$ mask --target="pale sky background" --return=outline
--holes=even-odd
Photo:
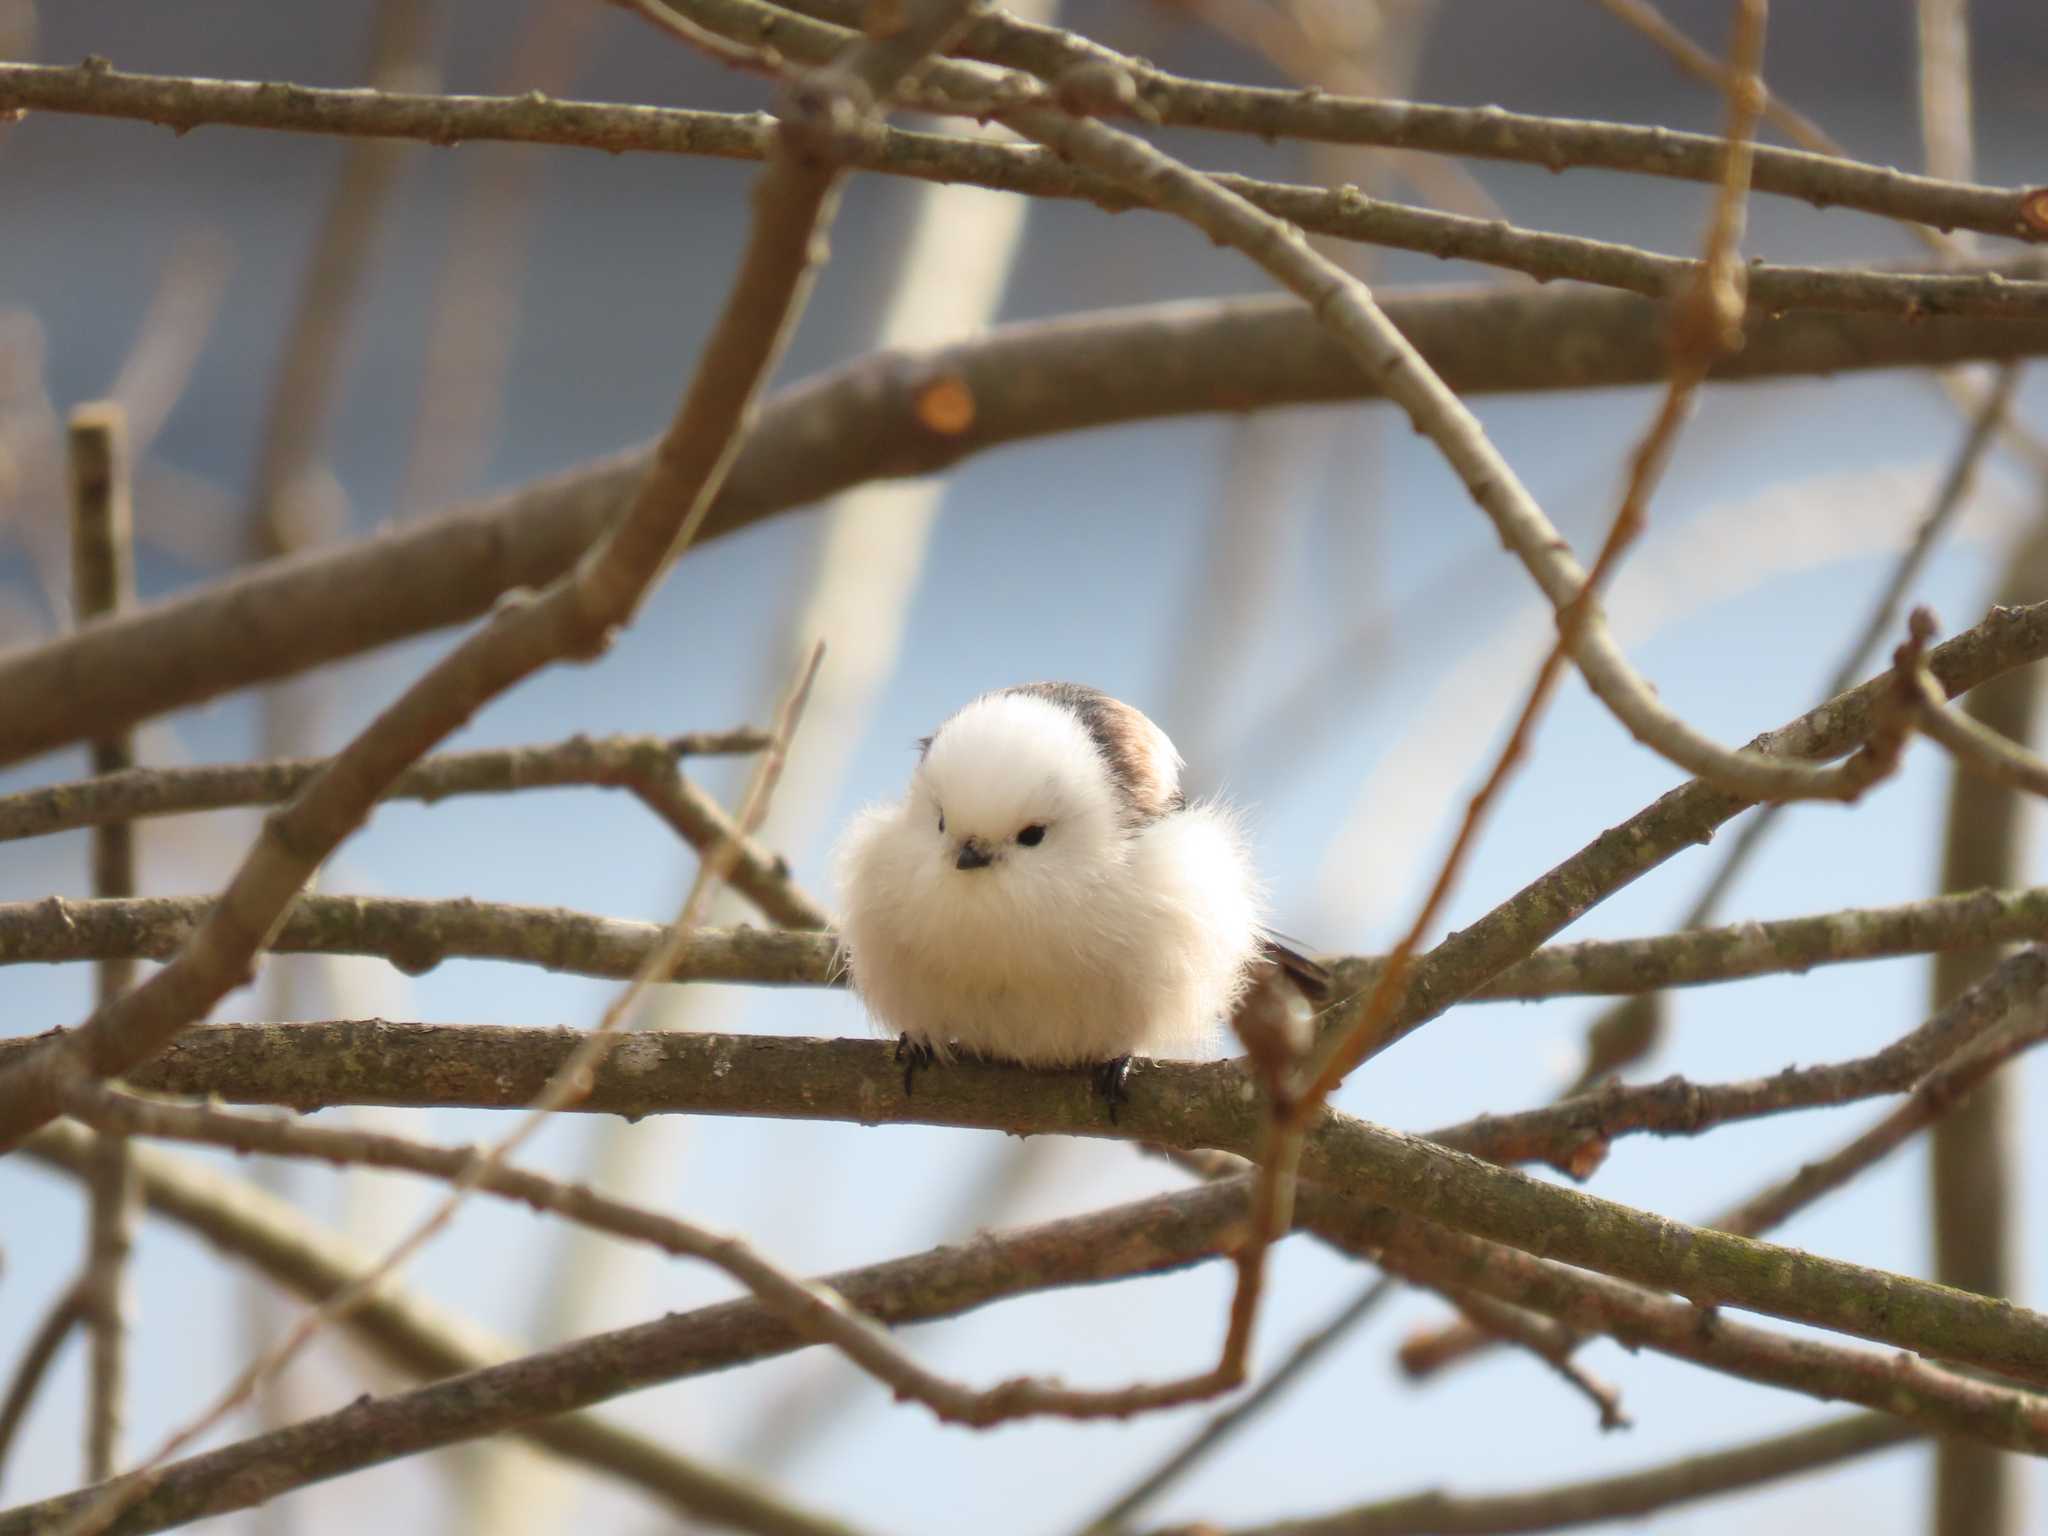
[[[978,690],[1042,676],[1094,682],[1209,745],[1191,773],[1246,805],[1281,927],[1330,952],[1379,948],[1399,929],[1540,653],[1538,600],[1434,453],[1379,407],[1300,413],[1337,447],[1271,500],[1278,575],[1269,614],[1198,722],[1165,715],[1232,424],[1203,418],[1002,449],[954,471],[896,668],[863,730],[796,744],[843,770],[822,829],[901,785],[917,737]],[[1635,660],[1688,719],[1734,742],[1811,705],[1965,429],[1920,377],[1884,373],[1711,390],[1683,443],[1613,604]],[[37,317],[60,409],[106,388],[180,231],[219,228],[237,256],[224,314],[152,463],[215,489],[214,520],[237,517],[282,328],[340,145],[330,140],[39,117],[11,130],[0,156],[0,307]],[[1647,1465],[1841,1411],[1601,1343],[1584,1359],[1621,1388],[1636,1429],[1603,1438],[1589,1409],[1532,1359],[1505,1352],[1415,1391],[1391,1367],[1392,1346],[1445,1308],[1406,1293],[1153,1513],[1223,1523],[1307,1513],[1432,1485],[1494,1492]],[[664,423],[731,271],[749,166],[552,150],[544,197],[489,486],[511,485],[643,438]],[[928,1129],[702,1120],[680,1128],[663,1203],[809,1273],[966,1237],[959,1204],[1015,1142]],[[772,658],[809,578],[819,521],[798,513],[690,554],[600,666],[551,670],[488,708],[452,746],[549,742],[579,731],[685,731],[766,719]],[[1116,1425],[948,1429],[864,1383],[834,1428],[778,1476],[807,1503],[883,1532],[1068,1530],[1184,1438],[1206,1408]],[[591,790],[387,808],[326,870],[328,890],[531,902],[664,919],[689,869],[669,834],[626,797]],[[1592,3],[1444,0],[1421,67],[1420,98],[1712,128],[1720,106]],[[1173,1277],[1015,1301],[908,1335],[930,1362],[982,1383],[1027,1367],[1098,1385],[1185,1370],[1214,1351],[1229,1274],[1218,1264]],[[409,448],[427,306],[472,149],[417,152],[376,262],[332,454],[360,530],[387,516]],[[123,68],[356,83],[370,7],[70,0],[44,7],[42,58],[105,54]],[[1668,1049],[1643,1070],[1715,1079],[1863,1053],[1924,1016],[1927,966],[1902,960],[1679,995]],[[1679,780],[1568,684],[1447,916],[1458,927]],[[1863,807],[1795,810],[1730,898],[1730,920],[1915,899],[1932,891],[1946,767],[1925,747]],[[1459,1008],[1353,1078],[1341,1106],[1406,1129],[1541,1101],[1560,1086],[1596,1000]],[[1808,0],[1772,18],[1770,83],[1868,159],[1917,166],[1909,0]],[[1004,318],[1263,288],[1250,266],[1164,219],[1063,204],[1035,209]],[[192,1237],[151,1219],[142,1228],[133,1448],[148,1449],[230,1378],[245,1342],[242,1297]],[[1652,390],[1476,401],[1498,444],[1581,548],[1603,528]],[[1868,1122],[1869,1107],[1723,1130],[1704,1143],[1626,1141],[1590,1186],[1603,1195],[1694,1220]],[[1920,1530],[1928,1454],[1905,1448],[1790,1485],[1659,1516],[1648,1530]],[[1710,194],[1694,185],[1466,163],[1515,222],[1692,250]],[[610,985],[462,961],[412,980],[367,961],[345,967],[350,1012],[500,1024],[589,1023]],[[507,1335],[535,1335],[551,1229],[481,1200],[409,1270],[413,1283]],[[868,177],[850,184],[829,269],[782,372],[794,379],[859,353],[870,334],[908,194]],[[2048,18],[2025,0],[1976,4],[1981,179],[2039,181]],[[68,1183],[16,1162],[0,1164],[0,1362],[9,1362],[78,1259],[84,1206]],[[812,1354],[616,1400],[606,1410],[712,1463],[734,1466],[782,1391],[845,1370]],[[1914,1149],[1787,1226],[1783,1240],[1866,1264],[1926,1272],[1924,1164]],[[764,92],[607,13],[574,94],[730,109],[765,104]],[[1982,617],[2000,547],[2040,500],[2013,462],[1993,459],[1965,525],[1915,591],[1955,630]],[[389,1466],[285,1501],[294,1531],[441,1528],[449,1484],[439,1460]],[[1004,1222],[1075,1212],[1176,1185],[1178,1176],[1116,1144],[1056,1146]],[[1917,247],[1871,218],[1759,199],[1745,250],[1777,260],[1908,259]],[[84,1351],[72,1348],[8,1466],[7,1505],[74,1484]],[[1272,1362],[1366,1276],[1297,1241],[1280,1250],[1259,1355]],[[1096,35],[1175,68],[1263,81],[1263,68],[1143,4],[1086,7]],[[141,842],[146,890],[204,891],[241,853],[252,817],[155,824]],[[445,634],[379,652],[332,673],[324,745],[341,742],[450,642]],[[1640,934],[1674,923],[1711,864],[1695,850],[1596,910],[1571,936]],[[229,760],[255,750],[249,697],[176,714],[144,737],[152,762]],[[515,34],[500,4],[463,0],[446,30],[449,87],[491,89]],[[5,1030],[30,1034],[84,1015],[86,967],[5,971]],[[309,1212],[393,1231],[419,1192],[298,1170],[290,1187]],[[87,893],[84,837],[9,845],[0,900]],[[839,994],[745,992],[737,1028],[807,1034],[859,1033],[858,1009]],[[722,1279],[677,1263],[618,1285],[617,1325],[728,1294]],[[1247,735],[1286,682],[1324,667],[1312,756]],[[2032,1120],[2022,1163],[2024,1302],[2040,1306],[2044,1131]],[[1177,134],[1169,142],[1199,160],[1304,177],[1300,152]],[[578,1514],[632,1532],[665,1524],[638,1496],[586,1479]],[[353,1398],[365,1379],[322,1353],[296,1376],[308,1412]],[[1356,627],[1391,609],[1399,631],[1370,673],[1324,661]],[[151,545],[141,567],[145,597],[207,579],[204,562]],[[571,1117],[542,1136],[534,1161],[573,1171],[593,1126]],[[0,545],[0,588],[36,613],[36,577],[15,543]],[[805,885],[829,900],[828,833],[786,850]],[[1684,0],[1673,19],[1718,47],[1728,6]],[[75,751],[0,774],[0,790],[77,774]],[[501,1119],[451,1113],[422,1118],[437,1140],[489,1135]],[[1470,270],[1392,255],[1389,282],[1464,280]],[[2028,386],[2021,409],[2048,430],[2048,390]],[[730,795],[738,771],[706,764],[705,781]],[[219,1017],[255,1017],[244,992]]]

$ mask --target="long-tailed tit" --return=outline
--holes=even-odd
[[[1100,1065],[1099,1084],[1115,1108],[1131,1054],[1171,1054],[1200,1048],[1240,1002],[1256,971],[1282,965],[1312,987],[1320,969],[1277,944],[1260,925],[1260,887],[1233,814],[1221,803],[1188,803],[1180,788],[1181,760],[1170,739],[1140,711],[1090,687],[1067,683],[1034,683],[978,696],[928,737],[903,799],[862,811],[844,834],[837,852],[843,939],[853,985],[878,1023],[899,1034],[907,1090],[918,1067],[957,1052],[1042,1066]]]

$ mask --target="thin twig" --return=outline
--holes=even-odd
[[[389,783],[492,696],[564,656],[590,653],[632,615],[673,552],[688,541],[707,514],[768,367],[777,356],[821,251],[813,237],[837,179],[816,125],[799,114],[783,125],[791,149],[770,162],[745,264],[698,366],[695,380],[638,490],[610,530],[567,575],[536,596],[501,607],[496,619],[435,665],[357,738],[284,810],[273,815],[207,922],[174,962],[36,1060],[0,1076],[0,1149],[48,1119],[65,1082],[76,1073],[110,1076],[153,1054],[243,977],[270,927],[319,863],[362,822]],[[842,91],[823,90],[808,110],[829,112]]]
[[[1583,1179],[1598,1166],[1614,1136],[1648,1130],[1660,1134],[1695,1135],[1731,1121],[1909,1091],[1942,1063],[2017,1017],[2029,1020],[2036,1036],[2048,1027],[2048,954],[2038,945],[2012,955],[1917,1028],[1885,1048],[1866,1056],[1820,1066],[1788,1067],[1770,1077],[1703,1085],[1676,1076],[1661,1083],[1626,1087],[1614,1083],[1545,1108],[1514,1114],[1485,1116],[1431,1133],[1431,1139],[1496,1161],[1543,1161]]]
[[[786,861],[739,831],[710,797],[680,774],[678,763],[685,756],[760,751],[768,742],[764,733],[744,730],[663,738],[646,736],[575,737],[554,745],[448,754],[424,759],[394,780],[382,799],[435,801],[455,795],[588,785],[626,788],[702,854],[729,842],[738,848],[730,882],[772,920],[787,927],[822,928],[830,915],[796,884]],[[326,760],[304,759],[173,769],[138,770],[20,792],[0,799],[0,841],[132,818],[284,802],[320,773]]]
[[[161,278],[133,342],[106,394],[125,411],[129,427],[129,451],[134,461],[142,461],[185,388],[224,298],[234,258],[225,236],[209,228],[182,234],[173,246]]]
[[[1914,676],[1917,699],[1916,727],[1945,748],[1965,771],[1999,785],[2037,795],[2048,795],[2048,763],[2013,739],[1965,713],[1950,709],[1941,687],[1921,667]],[[1921,609],[1915,618],[1926,615]]]
[[[1218,1536],[1456,1536],[1552,1530],[1659,1513],[1678,1506],[1739,1491],[1880,1451],[1923,1436],[1926,1430],[1883,1413],[1865,1413],[1714,1452],[1698,1454],[1637,1472],[1498,1495],[1457,1495],[1433,1490],[1357,1506],[1327,1515],[1232,1529]]]
[[[532,788],[601,785],[625,786],[665,778],[685,756],[757,753],[768,743],[765,732],[744,728],[732,731],[664,737],[637,735],[579,736],[551,745],[442,754],[423,759],[394,778],[381,799],[435,801],[457,795],[507,792]],[[46,835],[116,821],[287,802],[319,774],[328,759],[300,759],[176,768],[149,768],[37,788],[0,798],[0,841]]]
[[[128,1384],[129,1267],[138,1198],[126,1140],[108,1135],[98,1143],[91,1180],[88,1250],[78,1289],[90,1341],[85,1465],[87,1482],[112,1478],[120,1460]],[[118,403],[79,406],[68,422],[72,499],[74,612],[81,625],[109,615],[134,602],[134,524],[125,415]],[[133,825],[118,821],[94,827],[91,845],[91,884],[96,898],[125,899],[137,891]],[[92,742],[89,756],[95,774],[116,773],[134,767],[134,740],[125,733]],[[110,957],[97,962],[97,998],[102,1008],[110,1004],[131,986],[136,963],[131,957]]]
[[[1266,1408],[1364,1320],[1393,1292],[1395,1284],[1381,1275],[1356,1292],[1327,1322],[1300,1338],[1279,1365],[1239,1400],[1215,1414],[1181,1445],[1083,1528],[1083,1536],[1102,1536],[1127,1528],[1131,1519],[1219,1447],[1248,1419]]]
[[[528,1425],[537,1413],[564,1413],[654,1385],[792,1352],[815,1342],[761,1302],[748,1298],[609,1332],[449,1380],[357,1402],[296,1425],[204,1453],[162,1470],[155,1488],[130,1511],[125,1529],[139,1534],[230,1511],[287,1491],[401,1457]],[[1065,1285],[1138,1276],[1178,1269],[1222,1253],[1246,1211],[1246,1189],[1241,1183],[1182,1192],[1000,1234],[822,1278],[818,1283],[881,1326],[950,1317],[1004,1299]],[[0,1536],[41,1536],[98,1492],[86,1490],[0,1513]]]
[[[321,860],[360,823],[388,782],[499,691],[558,658],[600,649],[611,631],[631,618],[656,577],[696,531],[732,458],[765,374],[780,351],[823,251],[817,236],[829,220],[838,171],[832,146],[880,85],[891,83],[952,22],[961,6],[936,2],[893,39],[855,47],[839,69],[810,81],[756,197],[753,227],[732,293],[701,356],[697,375],[634,498],[570,577],[516,606],[436,665],[350,745],[285,811],[274,814],[217,908],[176,962],[31,1060],[0,1076],[0,1147],[10,1146],[53,1115],[66,1089],[83,1076],[111,1076],[162,1048],[239,980],[273,923]],[[68,1522],[67,1536],[88,1536],[148,1488],[147,1476],[130,1480]],[[172,1437],[149,1463],[155,1468],[241,1396],[239,1383],[209,1413]]]
[[[4,1472],[7,1456],[18,1431],[60,1349],[74,1328],[86,1326],[88,1307],[76,1284],[67,1285],[29,1336],[0,1403],[0,1472]]]
[[[365,135],[440,144],[476,141],[561,144],[619,152],[635,150],[761,160],[772,150],[774,125],[763,117],[534,98],[425,96],[0,65],[0,103],[149,120],[183,128],[207,122]],[[1615,242],[1522,228],[1500,219],[1437,211],[1370,196],[1356,188],[1297,185],[1220,172],[1212,178],[1265,212],[1313,233],[1508,268],[1545,280],[1571,279],[1659,297],[1678,290],[1697,270],[1696,262]],[[2048,291],[2036,262],[2026,262],[1999,281],[1963,273],[1888,273],[1881,270],[1759,264],[1748,272],[1754,301],[1778,313],[1807,308],[1885,313],[1901,317],[1972,314],[2018,318],[2048,315]],[[852,163],[860,169],[994,188],[1031,196],[1084,199],[1113,210],[1145,205],[1113,181],[1020,146],[891,128],[855,150]]]
[[[1084,65],[1129,74],[1134,91],[1110,95],[1105,107],[1143,121],[1252,136],[1426,151],[1533,164],[1552,170],[1586,166],[1711,183],[1720,179],[1724,145],[1712,135],[1678,133],[1662,128],[1549,118],[1488,107],[1463,108],[1184,79],[1068,30],[1025,23],[999,13],[984,17],[970,29],[957,52],[1055,80]],[[1833,156],[1763,147],[1753,174],[1754,189],[1820,207],[1843,206],[1944,228],[1984,228],[1969,212],[1982,212],[1987,233],[2038,239],[2048,236],[2048,213],[2028,217],[2029,189],[1963,188]],[[861,24],[863,0],[800,0],[791,8],[834,19],[838,28],[798,27],[783,9],[727,1],[691,7],[732,36],[767,28],[791,53],[828,49]]]
[[[317,1304],[354,1282],[372,1267],[376,1257],[308,1219],[298,1209],[257,1186],[152,1147],[135,1146],[135,1164],[149,1211],[181,1224],[293,1294]],[[776,1536],[850,1536],[843,1524],[791,1507],[750,1482],[718,1471],[604,1418],[586,1413],[565,1413],[522,1424],[516,1432],[563,1458],[623,1480],[682,1513]],[[399,1284],[385,1283],[342,1323],[351,1337],[387,1364],[415,1379],[437,1380],[491,1367],[516,1355],[514,1346],[481,1330],[469,1316],[453,1313]],[[25,1156],[83,1175],[96,1137],[75,1124],[61,1121],[37,1133],[24,1147]]]

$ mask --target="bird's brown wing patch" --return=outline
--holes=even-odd
[[[1101,753],[1134,821],[1146,823],[1183,807],[1186,802],[1179,789],[1177,765],[1169,739],[1141,711],[1095,688],[1068,682],[1035,682],[1002,690],[1044,699],[1074,713]]]

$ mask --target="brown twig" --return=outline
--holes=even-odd
[[[213,913],[178,959],[41,1057],[0,1077],[0,1148],[47,1120],[67,1079],[78,1072],[111,1076],[153,1053],[238,983],[269,930],[316,865],[361,822],[392,779],[498,692],[558,658],[594,652],[634,611],[674,550],[690,538],[707,513],[759,388],[807,287],[818,249],[813,237],[837,178],[818,124],[800,114],[783,125],[790,148],[770,163],[745,264],[698,366],[696,378],[637,492],[610,531],[569,574],[538,595],[500,608],[498,618],[428,671],[397,703],[385,711],[284,810],[273,816]],[[828,112],[845,96],[826,88],[811,110]]]
[[[1468,1236],[1423,1221],[1349,1212],[1318,1200],[1311,1215],[1317,1231],[1366,1248],[1390,1271],[1432,1287],[1463,1287],[1555,1318],[1582,1332],[1610,1336],[1631,1348],[1647,1348],[1733,1376],[1827,1399],[1858,1403],[1939,1433],[1961,1435],[2011,1449],[2048,1449],[2048,1397],[1986,1382],[1927,1362],[1913,1353],[1885,1355],[1737,1323],[1719,1312]]]
[[[123,1533],[156,1530],[245,1506],[284,1491],[402,1457],[524,1425],[539,1414],[564,1413],[642,1388],[798,1350],[813,1341],[757,1300],[744,1299],[611,1332],[444,1381],[354,1404],[282,1430],[233,1444],[162,1469],[155,1487],[128,1514]],[[1055,1221],[831,1276],[815,1282],[882,1327],[944,1317],[1056,1285],[1111,1280],[1180,1268],[1223,1252],[1245,1212],[1245,1186],[1239,1183],[1142,1201],[1101,1213]],[[96,1495],[89,1489],[0,1513],[0,1536],[39,1536]]]
[[[425,758],[394,778],[383,799],[433,801],[459,795],[584,785],[627,785],[668,775],[685,756],[757,753],[768,743],[766,733],[744,727],[735,731],[666,737],[631,735],[576,737],[552,745],[443,754]],[[190,767],[141,769],[34,789],[0,798],[0,840],[42,836],[83,827],[155,816],[278,803],[289,800],[317,776],[327,760],[305,759]]]
[[[1659,1513],[1681,1505],[1728,1494],[1877,1452],[1920,1437],[1924,1429],[1881,1413],[1865,1413],[1714,1452],[1697,1454],[1638,1472],[1497,1495],[1457,1495],[1434,1490],[1361,1505],[1327,1515],[1232,1529],[1222,1536],[1455,1536],[1552,1530]]]
[[[254,1184],[140,1144],[132,1150],[143,1199],[150,1212],[181,1224],[291,1293],[316,1304],[354,1282],[372,1267],[375,1257],[313,1222],[291,1205]],[[853,1536],[843,1524],[792,1507],[751,1483],[696,1462],[651,1439],[590,1413],[567,1413],[522,1425],[517,1432],[561,1457],[620,1479],[681,1513],[775,1536]],[[399,1284],[386,1283],[342,1324],[353,1339],[393,1368],[417,1379],[436,1380],[490,1367],[516,1355],[514,1346]],[[61,1121],[35,1134],[22,1149],[27,1157],[81,1176],[88,1171],[97,1137],[78,1125]]]
[[[1111,97],[1106,107],[1150,123],[1248,135],[1263,140],[1287,138],[1498,159],[1556,170],[1585,166],[1710,183],[1720,181],[1724,144],[1712,135],[1677,133],[1667,129],[1540,117],[1491,107],[1465,108],[1188,80],[1064,29],[1024,23],[998,13],[979,20],[956,51],[1054,80],[1083,65],[1128,74],[1132,95]],[[2048,226],[2026,216],[2028,190],[1967,189],[1823,154],[1760,147],[1752,177],[1753,189],[1822,207],[1843,206],[1941,228],[1970,228],[2026,240],[2048,237]],[[794,8],[858,28],[864,0],[798,0]],[[767,7],[718,6],[735,26],[758,25]],[[803,32],[802,43],[816,48],[844,32]],[[775,26],[778,39],[787,42],[798,30],[784,23]]]
[[[730,840],[739,850],[731,882],[772,920],[789,927],[820,928],[830,915],[796,885],[784,859],[742,834],[710,797],[680,774],[677,764],[686,756],[760,751],[769,739],[759,731],[743,730],[662,738],[645,736],[576,737],[554,745],[448,754],[426,758],[394,779],[383,799],[433,801],[456,795],[587,785],[627,788],[702,854]],[[275,760],[266,762],[174,769],[133,770],[80,782],[52,785],[0,798],[0,841],[143,817],[284,802],[318,775],[325,760]]]
[[[882,475],[930,474],[1000,444],[1091,427],[1189,414],[1374,397],[1380,387],[1292,296],[1141,307],[996,328],[984,337],[923,352],[873,355],[794,387],[765,408],[699,532],[707,540]],[[89,632],[0,656],[0,762],[10,762],[249,685],[482,615],[508,591],[556,581],[608,524],[651,462],[640,448],[386,535],[191,591]],[[1634,296],[1573,290],[1509,293],[1493,289],[1389,297],[1387,312],[1450,387],[1465,394],[1658,381],[1668,365],[1661,311]],[[1931,318],[1909,326],[1854,317],[1753,316],[1745,348],[1718,368],[1716,378],[1755,378],[2026,355],[2048,350],[2048,324]],[[976,404],[965,431],[935,431],[921,405],[935,380],[954,381]]]
[[[0,64],[0,104],[63,108],[167,123],[181,129],[202,122],[392,136],[377,143],[492,141],[764,159],[773,144],[773,126],[756,116],[516,97],[437,97],[126,74],[85,72],[76,91],[47,76],[82,73],[21,65],[48,73],[24,78]],[[1439,212],[1370,196],[1356,188],[1292,185],[1221,172],[1212,178],[1268,214],[1325,236],[1499,266],[1546,280],[1588,281],[1659,299],[1683,287],[1698,271],[1696,262],[1615,242],[1521,228],[1495,218]],[[1780,314],[1801,309],[1882,313],[1909,319],[1932,315],[2040,318],[2048,314],[2048,288],[2037,262],[2024,262],[1998,279],[1966,273],[1889,273],[1881,270],[1759,264],[1748,271],[1755,302]],[[983,186],[1034,196],[1088,200],[1111,210],[1145,206],[1115,183],[1024,147],[891,129],[859,147],[852,162],[860,169]]]
[[[1826,1194],[1841,1187],[1914,1136],[1965,1103],[1970,1095],[2013,1057],[2039,1043],[2045,1031],[2038,1008],[1954,1055],[1916,1084],[1910,1097],[1884,1118],[1830,1154],[1805,1164],[1796,1174],[1775,1183],[1713,1219],[1710,1224],[1720,1230],[1754,1236],[1772,1230]]]
[[[0,1403],[0,1473],[4,1471],[8,1451],[52,1364],[72,1330],[86,1325],[88,1308],[77,1284],[71,1284],[57,1297],[25,1344]]]
[[[1645,1131],[1668,1135],[1695,1135],[1732,1121],[1910,1091],[1943,1063],[2015,1018],[2028,1021],[2034,1037],[2048,1031],[2048,951],[2035,946],[2012,956],[1913,1031],[1872,1055],[1821,1066],[1789,1067],[1767,1078],[1703,1085],[1678,1077],[1643,1086],[1609,1085],[1541,1109],[1506,1115],[1489,1115],[1430,1133],[1432,1140],[1500,1162],[1542,1161],[1583,1179],[1598,1166],[1614,1136]]]
[[[129,1266],[138,1198],[127,1145],[122,1137],[108,1136],[98,1144],[91,1178],[88,1253],[78,1289],[90,1342],[85,1467],[88,1482],[113,1477],[120,1459],[128,1383]],[[134,602],[134,525],[125,416],[119,404],[101,403],[75,409],[68,423],[73,544],[73,607],[81,625],[109,615]],[[137,891],[133,826],[117,821],[94,827],[90,852],[92,892],[100,899],[127,899]],[[92,742],[89,756],[95,774],[131,770],[135,759],[133,739],[125,733]],[[108,1006],[131,986],[136,963],[131,957],[109,957],[97,963],[98,1004]]]
[[[1104,1536],[1128,1528],[1132,1517],[1149,1505],[1231,1437],[1247,1420],[1264,1410],[1366,1319],[1395,1289],[1394,1282],[1381,1275],[1360,1288],[1329,1320],[1300,1338],[1278,1365],[1237,1401],[1218,1411],[1191,1436],[1082,1529],[1082,1536]]]

